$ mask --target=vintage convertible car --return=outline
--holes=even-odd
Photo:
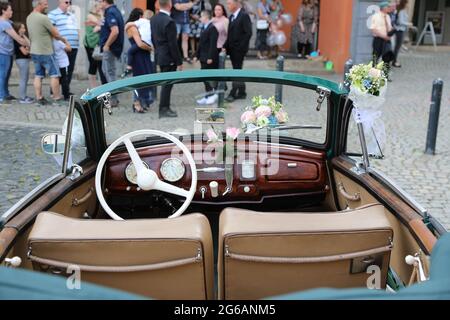
[[[413,284],[429,280],[430,256],[437,241],[447,231],[428,212],[386,176],[371,166],[363,127],[355,124],[351,116],[353,106],[344,86],[325,80],[293,73],[241,70],[211,70],[157,74],[120,80],[88,91],[77,101],[72,99],[64,133],[50,133],[42,138],[42,150],[54,157],[62,157],[62,172],[40,185],[3,215],[0,236],[0,262],[10,268],[15,267],[68,277],[65,290],[76,289],[79,280],[125,291],[132,294],[159,299],[262,299],[320,288],[370,288],[393,294]],[[157,118],[157,110],[142,114],[131,113],[128,108],[111,108],[110,97],[119,94],[123,103],[132,92],[138,98],[160,86],[173,85],[172,107],[178,111],[178,118]],[[248,98],[228,104],[223,101],[225,81],[246,82]],[[218,85],[213,105],[206,105],[201,93],[205,80]]]

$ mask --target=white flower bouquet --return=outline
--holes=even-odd
[[[356,122],[363,124],[364,131],[366,139],[367,147],[369,154],[377,154],[386,139],[384,123],[381,119],[382,112],[378,109],[384,104],[387,85],[387,78],[383,70],[384,61],[374,67],[372,62],[368,64],[354,65],[346,76],[350,84],[350,90],[349,97],[353,102],[354,106],[353,115]]]

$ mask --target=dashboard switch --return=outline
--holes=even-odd
[[[219,185],[217,181],[213,181],[209,184],[211,192],[211,196],[214,198],[218,197],[219,193],[218,192],[218,187]]]
[[[200,189],[200,191],[202,199],[206,198],[205,197],[206,191],[207,193],[207,188],[204,186],[203,185]]]
[[[247,193],[248,193],[252,190],[251,189],[249,186],[245,186],[244,188],[244,192]]]

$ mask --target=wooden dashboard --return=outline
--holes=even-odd
[[[300,147],[271,144],[252,141],[237,141],[236,146],[236,154],[233,172],[233,191],[223,196],[226,189],[225,172],[203,172],[202,169],[213,167],[218,168],[225,168],[224,164],[213,163],[216,156],[212,147],[204,142],[194,142],[185,145],[191,150],[197,166],[198,176],[197,191],[193,201],[207,203],[250,202],[262,202],[265,198],[298,195],[304,196],[325,194],[329,190],[324,152],[310,151]],[[106,195],[130,195],[143,194],[144,192],[127,180],[125,172],[126,168],[131,161],[127,151],[111,155],[106,163],[105,180]],[[183,178],[173,184],[188,190],[191,183],[191,171],[187,160],[179,149],[173,143],[137,149],[141,159],[153,170],[157,173],[159,178],[163,180],[160,170],[163,161],[170,158],[179,158],[185,165],[185,172]],[[215,180],[218,184],[218,196],[213,198],[209,184]],[[248,169],[254,166],[254,176],[249,178]],[[243,174],[243,163],[245,163],[247,172]]]

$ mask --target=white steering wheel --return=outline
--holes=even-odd
[[[111,209],[106,202],[103,193],[101,179],[103,168],[109,156],[113,150],[122,143],[124,143],[131,158],[133,164],[136,169],[138,187],[145,191],[157,190],[184,197],[186,199],[181,207],[173,214],[168,218],[174,218],[180,216],[189,206],[195,194],[197,186],[197,168],[191,153],[188,148],[175,137],[165,132],[154,130],[141,130],[129,133],[119,138],[109,146],[101,158],[96,169],[95,184],[97,197],[102,207],[111,218],[115,220],[124,220]],[[156,135],[168,139],[181,149],[186,157],[189,163],[191,171],[191,185],[189,191],[164,182],[159,179],[157,174],[152,170],[145,167],[141,159],[133,145],[131,138],[142,135]]]

